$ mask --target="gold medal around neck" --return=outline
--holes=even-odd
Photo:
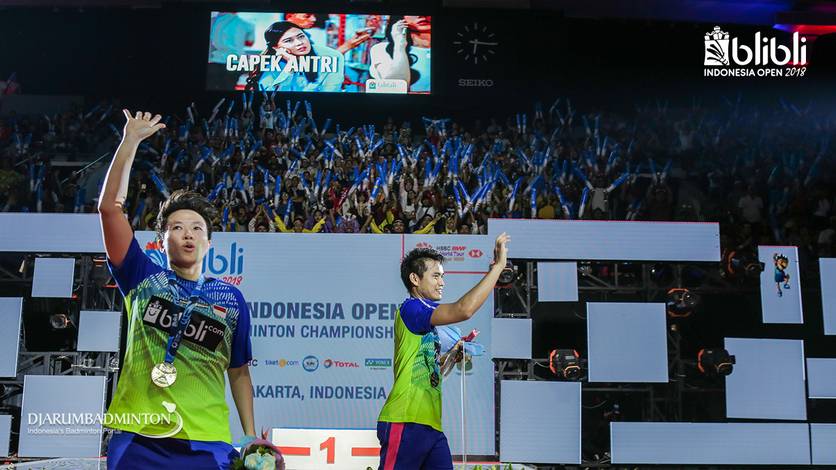
[[[164,388],[171,386],[176,381],[177,375],[177,371],[174,365],[166,362],[155,365],[151,372],[151,379],[153,383],[159,387]]]

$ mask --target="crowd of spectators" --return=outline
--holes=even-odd
[[[142,144],[135,160],[126,211],[135,230],[152,229],[159,203],[173,190],[187,187],[204,193],[218,208],[215,231],[485,234],[489,218],[521,218],[721,222],[721,246],[726,250],[753,251],[758,244],[798,245],[800,260],[833,255],[836,226],[832,149],[829,144],[836,126],[832,112],[783,100],[749,103],[739,97],[676,106],[663,102],[643,103],[629,113],[579,108],[568,98],[533,106],[503,120],[490,118],[467,125],[453,118],[420,118],[397,124],[392,118],[354,128],[339,124],[340,119],[317,116],[308,102],[281,100],[274,94],[254,93],[224,99],[211,109],[199,110],[191,103],[180,115],[165,117],[166,128]],[[97,191],[90,181],[100,177],[119,141],[124,118],[118,106],[101,103],[89,109],[76,109],[52,116],[8,116],[0,121],[0,211],[93,212]],[[90,162],[102,154],[100,162],[83,170],[54,164],[58,155]]]

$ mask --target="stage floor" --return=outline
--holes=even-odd
[[[60,469],[75,470],[105,470],[107,466],[105,458],[91,458],[85,459],[65,458],[54,459],[24,462],[8,465],[0,465],[0,470],[56,470]]]

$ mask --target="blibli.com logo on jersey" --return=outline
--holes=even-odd
[[[202,270],[206,275],[220,278],[222,280],[233,285],[239,286],[243,280],[244,264],[244,248],[239,246],[237,242],[233,242],[230,246],[228,250],[221,250],[215,247],[210,248],[203,260]],[[146,243],[145,252],[154,262],[161,266],[166,267],[168,266],[166,254],[162,250],[162,243],[156,240],[151,242]]]
[[[218,321],[200,314],[196,314],[192,317],[183,334],[184,339],[214,351],[225,336],[226,326]],[[169,332],[173,323],[177,322],[182,308],[177,307],[167,299],[152,296],[146,306],[142,315],[143,323],[165,332]]]

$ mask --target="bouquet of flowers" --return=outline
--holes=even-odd
[[[253,440],[241,449],[240,457],[233,462],[232,470],[285,470],[285,463],[282,455],[278,448],[268,439],[266,431],[262,431],[261,438]]]
[[[443,326],[437,328],[437,333],[439,337],[440,347],[440,355],[439,359],[441,372],[443,376],[447,376],[452,370],[454,365],[463,361],[469,362],[472,356],[480,356],[484,354],[485,350],[484,346],[474,341],[479,332],[474,330],[466,336],[462,336],[462,331],[457,327]]]

